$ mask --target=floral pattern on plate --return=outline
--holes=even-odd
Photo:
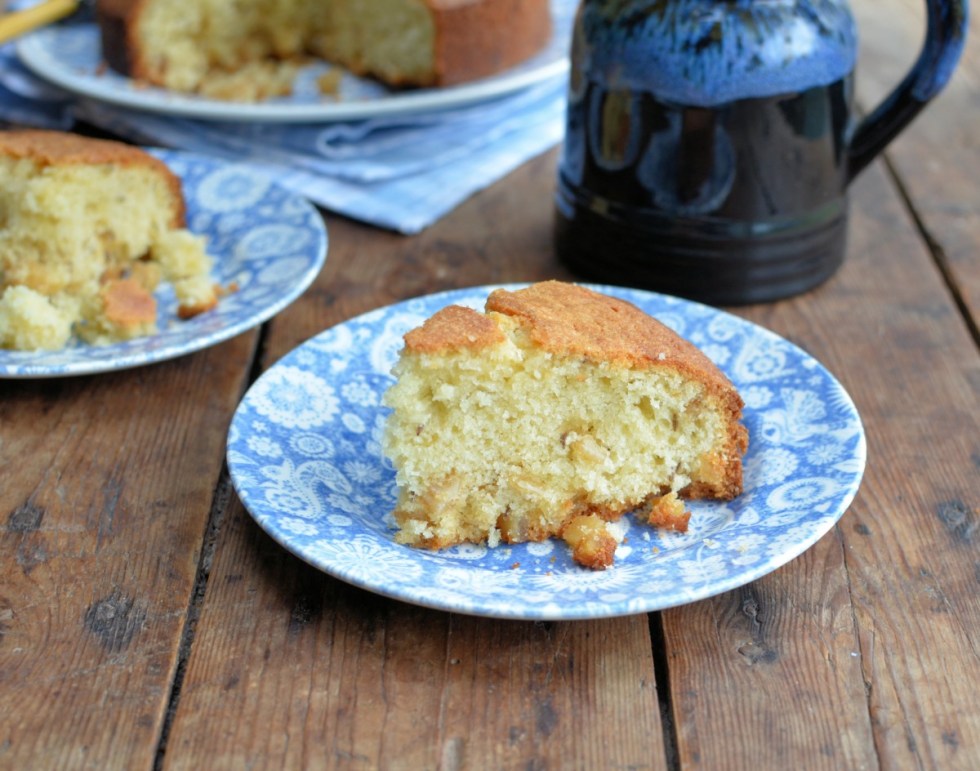
[[[157,290],[159,332],[154,335],[104,346],[93,346],[75,341],[63,350],[23,352],[0,349],[0,378],[44,378],[97,373],[140,366],[176,357],[217,344],[259,324],[285,308],[311,284],[325,263],[328,237],[320,213],[303,198],[285,190],[249,168],[174,151],[152,150],[182,181],[187,208],[187,226],[193,232],[207,237],[208,249],[215,262],[212,274],[217,284],[234,289],[214,309],[186,321],[176,318],[177,301],[169,284]]]
[[[282,546],[321,570],[360,587],[404,601],[461,613],[515,619],[582,619],[642,613],[696,601],[748,583],[798,556],[834,526],[855,496],[864,470],[866,446],[861,420],[847,392],[823,366],[795,345],[752,323],[704,305],[643,291],[596,285],[597,290],[631,301],[701,348],[735,383],[746,402],[744,421],[750,433],[743,495],[731,502],[692,501],[692,519],[687,534],[661,532],[625,517],[616,526],[624,537],[612,568],[596,573],[575,565],[562,541],[500,546],[465,545],[433,553],[394,543],[391,514],[397,495],[393,468],[380,449],[386,413],[380,402],[406,332],[449,303],[482,308],[491,287],[452,291],[410,300],[371,312],[328,329],[291,352],[258,379],[238,407],[229,432],[227,456],[233,483],[251,517]]]

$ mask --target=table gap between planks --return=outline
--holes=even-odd
[[[442,613],[374,596],[325,576],[288,554],[258,530],[230,488],[222,459],[230,416],[254,375],[327,326],[402,298],[465,285],[570,277],[551,255],[550,220],[556,152],[531,162],[418,237],[406,238],[327,216],[332,249],[322,275],[303,298],[266,325],[207,351],[152,367],[92,377],[0,385],[0,768],[650,768],[963,768],[980,767],[980,573],[978,509],[980,356],[976,340],[980,242],[979,151],[973,136],[980,108],[980,57],[974,42],[948,90],[853,186],[849,255],[841,272],[823,287],[795,300],[735,310],[807,349],[837,375],[854,398],[868,430],[869,464],[861,492],[838,526],[805,554],[760,581],[699,603],[645,616],[578,622],[536,623],[489,620]],[[854,3],[864,36],[858,98],[867,109],[888,89],[916,54],[921,13],[913,0]]]

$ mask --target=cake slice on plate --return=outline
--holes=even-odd
[[[679,498],[732,499],[742,491],[742,460],[749,436],[740,421],[743,403],[733,385],[703,353],[634,305],[578,285],[549,281],[515,291],[495,290],[487,300],[485,314],[463,306],[448,306],[406,335],[404,348],[394,370],[397,382],[385,393],[385,404],[392,409],[386,425],[385,451],[397,471],[399,497],[394,514],[399,542],[435,550],[464,542],[515,543],[564,536],[579,563],[600,569],[611,564],[616,542],[604,524],[634,510],[656,525],[685,530],[688,516]]]
[[[185,202],[180,181],[164,163],[137,147],[63,132],[26,130],[0,132],[0,347],[28,350],[63,348],[73,333],[92,343],[107,343],[153,333],[156,329],[156,302],[151,294],[161,279],[172,282],[180,305],[179,315],[187,318],[216,305],[218,293],[209,275],[213,263],[206,253],[204,239],[185,230]]]

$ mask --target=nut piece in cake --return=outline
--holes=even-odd
[[[604,569],[612,565],[617,544],[616,540],[606,527],[606,522],[596,514],[575,515],[562,529],[561,536],[572,550],[573,559],[581,565],[594,569]]]
[[[599,568],[612,559],[609,542],[602,538],[598,528],[644,505],[656,513],[656,523],[679,531],[684,514],[672,503],[678,498],[732,499],[742,490],[742,458],[747,446],[747,432],[740,422],[742,401],[731,383],[703,353],[633,305],[574,284],[550,281],[516,291],[498,290],[489,295],[484,313],[460,306],[446,307],[408,334],[384,402],[392,411],[387,420],[384,447],[396,470],[399,495],[394,514],[399,542],[434,550],[465,542],[496,544],[564,537],[583,563]]]

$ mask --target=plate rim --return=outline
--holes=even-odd
[[[338,566],[316,558],[299,548],[254,511],[255,502],[250,492],[242,489],[237,473],[237,460],[233,457],[231,439],[237,429],[252,390],[266,376],[280,366],[290,366],[295,356],[308,346],[337,328],[358,322],[366,317],[388,314],[413,302],[453,301],[453,298],[500,288],[513,290],[525,287],[529,283],[502,283],[457,288],[404,299],[357,315],[329,327],[296,346],[270,366],[248,388],[235,411],[229,426],[226,460],[232,485],[250,519],[277,544],[295,557],[323,573],[363,590],[406,603],[441,611],[478,617],[530,621],[564,621],[619,617],[659,611],[700,601],[746,585],[779,569],[806,552],[836,526],[851,506],[860,488],[867,466],[867,437],[859,411],[847,389],[825,365],[795,343],[756,323],[725,310],[687,299],[641,289],[583,282],[582,286],[613,294],[625,292],[635,296],[653,296],[733,319],[756,334],[778,341],[800,355],[800,364],[810,362],[821,371],[852,418],[857,438],[852,455],[847,457],[855,466],[848,483],[835,498],[837,509],[832,517],[828,517],[811,527],[806,538],[793,542],[779,553],[704,585],[692,594],[677,593],[673,601],[654,603],[638,609],[624,606],[622,602],[610,607],[609,612],[598,613],[594,607],[583,607],[577,611],[549,612],[550,603],[539,607],[523,605],[516,610],[502,602],[486,605],[486,598],[480,598],[484,604],[481,608],[456,606],[440,600],[427,600],[423,592],[399,592],[388,584],[372,582]],[[440,553],[413,549],[390,540],[389,544],[405,550],[413,559],[424,559]],[[464,567],[466,561],[452,563]]]
[[[315,230],[316,241],[314,248],[317,256],[294,286],[275,301],[244,319],[199,336],[183,345],[153,349],[148,352],[136,351],[118,358],[77,361],[59,365],[57,369],[32,366],[29,359],[32,352],[0,349],[0,380],[31,380],[54,379],[102,374],[137,368],[175,359],[215,346],[266,322],[289,306],[309,288],[323,269],[329,249],[329,234],[322,216],[308,199],[268,179],[269,186],[277,188],[291,205],[304,209],[304,213],[319,225]],[[240,168],[252,175],[263,176],[260,172],[244,163],[223,160],[198,153],[155,147],[142,147],[144,151],[164,161],[170,167],[169,159],[186,163],[204,165],[215,170]],[[2,360],[8,354],[20,354],[23,360],[15,363]],[[109,350],[122,344],[116,343],[98,347],[103,350]],[[146,335],[135,340],[150,340],[156,335]],[[53,354],[57,351],[45,351],[44,354]]]
[[[41,44],[54,32],[50,29],[43,29],[20,38],[15,46],[19,61],[35,75],[71,93],[107,104],[153,114],[210,121],[278,123],[328,123],[410,115],[463,107],[501,97],[566,74],[570,68],[569,45],[562,44],[563,54],[554,51],[548,59],[535,66],[534,59],[548,53],[547,49],[503,72],[455,86],[392,93],[380,98],[310,104],[281,102],[240,103],[182,94],[155,87],[137,87],[132,80],[121,75],[123,88],[108,87],[88,73],[78,73],[65,66]],[[557,7],[569,13],[575,4],[570,0],[550,0],[553,19]],[[80,22],[71,26],[77,29],[92,29],[96,22]],[[565,38],[560,38],[548,45],[557,47]]]

